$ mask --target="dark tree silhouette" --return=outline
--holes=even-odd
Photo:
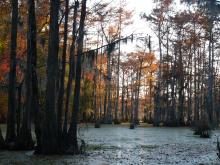
[[[43,126],[42,139],[42,153],[45,154],[57,153],[58,151],[58,142],[57,137],[58,139],[57,121],[56,117],[57,103],[57,93],[56,95],[57,88],[58,68],[58,61],[59,39],[59,29],[58,20],[60,1],[58,0],[52,0],[54,1],[50,1],[50,13],[49,38],[47,66],[47,79],[46,90],[45,111],[45,121]]]
[[[15,95],[16,87],[16,57],[17,39],[17,33],[18,15],[18,0],[12,0],[12,15],[11,34],[11,41],[10,60],[10,70],[9,75],[8,94],[8,105],[7,124],[6,143],[10,143],[15,141],[16,136],[15,131],[15,115],[16,97],[15,99],[16,93]]]
[[[81,70],[82,72],[81,60],[83,53],[83,49],[84,31],[85,22],[86,12],[86,4],[87,0],[82,0],[82,3],[80,21],[79,30],[79,34],[77,42],[78,47],[77,51],[77,55],[76,72],[75,86],[74,93],[74,97],[73,106],[72,117],[69,130],[68,133],[68,138],[70,142],[73,140],[72,144],[71,142],[73,149],[73,153],[77,153],[79,152],[77,138],[77,128],[78,118],[79,106],[80,90],[81,82],[80,84],[81,78]]]
[[[38,92],[34,89],[37,85],[36,63],[37,58],[36,39],[36,30],[35,9],[35,4],[34,0],[28,0],[28,25],[27,46],[27,63],[25,80],[26,94],[26,107],[23,115],[22,126],[19,133],[16,144],[18,148],[23,149],[33,149],[34,145],[31,132],[31,114],[33,107],[35,112],[37,107],[38,109],[38,98],[36,97]]]
[[[68,26],[69,8],[69,0],[65,0],[65,13],[64,30],[64,39],[63,44],[62,61],[62,66],[60,76],[60,84],[58,96],[58,106],[57,119],[58,129],[59,141],[59,145],[61,145],[62,136],[62,115],[63,109],[64,91],[64,83],[66,68],[66,58],[67,44]]]

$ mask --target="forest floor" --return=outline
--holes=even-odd
[[[33,155],[33,151],[20,151],[18,152],[0,151],[0,165],[30,165],[28,164],[37,165],[51,165],[49,164],[61,165],[121,165],[119,164],[128,165],[172,165],[176,164],[183,165],[219,165],[220,161],[217,157],[216,152],[216,145],[217,137],[220,137],[220,129],[213,131],[212,138],[207,139],[203,139],[193,135],[193,131],[189,128],[170,128],[162,127],[158,128],[152,127],[147,127],[142,125],[131,131],[126,124],[116,126],[110,125],[102,125],[100,129],[94,128],[94,125],[90,125],[81,124],[79,131],[80,138],[84,139],[87,146],[87,150],[85,155],[71,156],[62,156],[58,155],[52,156],[39,156]]]

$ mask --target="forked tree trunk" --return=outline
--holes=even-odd
[[[81,74],[82,70],[81,65],[81,60],[83,53],[83,47],[84,35],[84,31],[86,12],[86,4],[87,0],[82,0],[81,15],[80,20],[79,33],[79,37],[77,41],[78,46],[77,55],[76,75],[74,94],[74,99],[73,106],[72,117],[70,127],[68,133],[68,140],[71,148],[72,146],[72,151],[75,154],[79,153],[77,137],[77,124],[78,120],[79,104],[80,92],[81,82],[80,84],[81,78]]]
[[[25,81],[26,91],[26,105],[23,117],[22,126],[20,130],[19,135],[17,139],[17,145],[18,149],[24,149],[26,150],[33,149],[34,145],[31,132],[31,114],[33,107],[35,108],[39,105],[33,104],[35,101],[36,97],[34,97],[35,94],[33,90],[33,79],[36,75],[35,66],[36,68],[36,58],[37,54],[36,45],[36,30],[35,9],[35,4],[34,0],[28,0],[28,28],[27,49],[27,64]]]
[[[69,108],[69,102],[72,91],[72,84],[73,80],[75,77],[75,56],[76,38],[77,36],[76,31],[77,23],[76,21],[78,8],[79,6],[79,2],[77,1],[75,1],[74,8],[73,24],[72,37],[72,42],[70,50],[69,65],[69,69],[70,67],[69,73],[67,85],[66,99],[65,106],[65,114],[64,119],[63,132],[63,136],[66,137],[67,133],[67,124]]]

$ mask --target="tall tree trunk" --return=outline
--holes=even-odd
[[[116,100],[115,115],[115,123],[118,123],[118,117],[119,101],[120,83],[119,84],[120,78],[120,61],[121,51],[121,47],[120,40],[118,44],[119,44],[119,45],[118,60],[117,58],[118,62],[117,67],[117,93]],[[120,12],[119,21],[119,40],[121,37],[121,14]]]
[[[103,114],[102,109],[102,91],[101,93],[102,85],[102,72],[103,68],[102,63],[103,59],[102,61],[103,57],[103,53],[101,48],[101,61],[100,74],[99,87],[99,91],[100,105],[99,103],[100,110],[100,114],[99,115],[101,120],[103,119],[103,115],[102,112]],[[101,46],[103,46],[103,36],[102,38],[102,42]]]
[[[34,116],[35,132],[37,143],[37,147],[40,148],[41,148],[41,123],[42,120],[40,115],[39,117],[39,96],[38,87],[37,68],[37,40],[36,24],[35,5],[35,1],[33,0],[29,0],[29,23],[30,29],[29,43],[28,49],[30,49],[31,67],[30,66],[31,72],[31,94],[32,98],[31,101],[32,107],[29,108],[31,113],[32,111]]]
[[[125,74],[123,70],[122,75],[123,73],[122,82],[122,94],[121,107],[121,118],[123,122],[124,120],[125,106],[124,104],[125,96],[125,88],[124,84],[125,80]]]
[[[127,77],[127,81],[126,94],[126,103],[125,108],[126,112],[125,115],[126,113],[125,120],[128,121],[129,115],[128,103],[129,99],[129,80]]]
[[[149,106],[150,107],[149,110],[150,111],[149,114],[150,112],[149,121],[152,122],[152,117],[151,119],[152,115],[151,117],[152,109],[152,88],[153,84],[152,83],[152,79],[150,79],[149,86],[149,97],[150,101]],[[150,74],[151,78],[153,75],[151,71]]]
[[[72,143],[73,151],[74,154],[78,153],[78,149],[77,134],[77,127],[78,119],[79,105],[80,89],[81,85],[80,80],[81,82],[81,74],[82,70],[81,65],[81,58],[83,54],[83,47],[84,35],[84,31],[86,12],[86,4],[87,0],[82,0],[81,14],[80,18],[79,33],[79,37],[77,41],[78,46],[77,53],[77,59],[76,72],[76,76],[74,94],[74,98],[72,115],[71,124],[68,133],[69,138],[68,138],[71,145]],[[73,143],[72,141],[73,139]]]
[[[21,108],[22,104],[21,101],[22,97],[21,99],[22,95],[22,91],[23,81],[19,84],[17,91],[17,98],[18,102],[16,114],[16,119],[17,131],[16,129],[17,133],[17,136],[19,136],[21,123],[21,110],[22,106]]]
[[[15,114],[16,100],[15,96],[16,86],[16,58],[17,40],[17,32],[18,14],[18,0],[12,0],[12,15],[11,34],[11,39],[10,62],[10,68],[9,77],[8,96],[8,104],[7,123],[6,142],[6,143],[10,143],[15,141],[16,136],[15,131]]]
[[[37,55],[36,42],[36,30],[35,9],[35,4],[34,0],[28,0],[28,28],[27,49],[27,64],[25,81],[26,91],[26,107],[24,112],[22,126],[19,135],[17,143],[19,149],[31,149],[34,147],[34,143],[32,138],[31,129],[31,114],[33,107],[37,106],[39,105],[33,104],[35,101],[36,97],[34,97],[33,84],[33,80],[36,75],[36,59]]]
[[[64,84],[66,68],[66,58],[67,44],[68,26],[69,8],[69,0],[65,0],[65,13],[64,30],[64,39],[63,44],[62,61],[62,65],[60,77],[60,84],[58,96],[58,106],[57,113],[58,135],[58,141],[59,147],[61,147],[62,131],[62,119],[63,109],[64,91],[65,86]]]
[[[98,52],[96,52],[95,61],[95,71],[93,79],[93,102],[94,116],[94,122],[98,122],[96,121],[100,118],[98,116],[97,105],[97,79],[98,73],[97,62],[97,58]]]
[[[179,46],[179,60],[178,62],[179,66],[178,64],[179,70],[179,84],[178,82],[179,87],[178,96],[179,94],[178,105],[178,117],[179,121],[178,121],[180,126],[181,126],[185,125],[184,120],[184,111],[183,113],[184,109],[184,79],[183,64],[182,57],[183,59],[182,54],[182,47],[181,42],[183,41],[180,41]],[[180,37],[181,35],[181,31],[179,35]]]
[[[2,134],[1,127],[0,129],[0,150],[5,149],[5,142]]]
[[[158,82],[156,90],[155,97],[154,102],[155,100],[155,106],[156,104],[154,111],[154,125],[157,126],[158,126],[161,119],[160,118],[162,106],[161,104],[162,104],[161,98],[162,92],[161,84],[162,78],[162,60],[163,56],[162,51],[162,46],[161,29],[161,22],[159,22],[158,27],[158,35],[159,51],[159,73]]]
[[[111,66],[111,54],[109,50],[107,53],[107,101],[108,99],[107,108],[106,120],[105,122],[109,124],[113,123],[112,122],[112,90],[111,92],[112,88],[112,81],[111,83],[112,79]]]
[[[135,109],[135,103],[134,102],[136,97],[135,96],[136,91],[135,93],[136,87],[134,85],[134,79],[131,74],[131,109],[130,113],[131,115],[131,123],[134,123],[134,115],[135,111],[134,113]]]
[[[57,139],[58,135],[57,124],[56,114],[57,106],[56,108],[57,101],[57,97],[56,90],[57,92],[57,87],[56,82],[57,84],[58,70],[58,61],[59,39],[59,32],[58,17],[59,13],[60,1],[58,0],[52,0],[54,1],[50,1],[50,21],[49,42],[48,52],[47,67],[47,80],[46,89],[45,116],[45,121],[43,130],[42,145],[42,153],[46,154],[57,153],[58,151],[58,143]]]
[[[70,67],[69,73],[67,85],[66,99],[65,106],[65,114],[64,118],[63,133],[65,137],[67,134],[67,124],[69,108],[69,102],[72,91],[72,84],[73,80],[75,77],[75,55],[76,39],[77,35],[76,33],[77,23],[76,21],[77,17],[77,13],[79,5],[79,2],[77,1],[75,1],[74,8],[73,24],[72,37],[72,42],[70,50],[69,65],[69,69]]]
[[[210,124],[214,125],[213,124],[213,73],[212,60],[213,62],[212,55],[212,27],[211,27],[209,33],[209,37],[208,54],[208,87],[207,104],[207,113],[209,116],[209,120]],[[208,25],[210,26],[212,25]]]
[[[106,80],[105,88],[104,99],[104,118],[103,118],[105,123],[106,120],[107,118],[107,101],[108,103],[107,96],[107,81],[109,80]]]
[[[187,121],[187,125],[190,126],[192,121],[192,46],[190,46],[190,54],[191,54],[189,59],[188,66],[189,73],[188,84],[188,92],[187,90],[188,96],[188,106]]]
[[[135,105],[135,111],[134,120],[135,124],[139,124],[139,96],[140,92],[141,80],[141,73],[143,60],[141,58],[139,69],[137,72],[137,76],[136,81],[138,82],[137,85],[137,89],[136,93],[137,92],[136,96]]]

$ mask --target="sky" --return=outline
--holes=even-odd
[[[143,36],[147,36],[147,34],[148,34],[152,36],[153,34],[152,30],[151,30],[146,22],[142,18],[141,20],[140,14],[142,13],[150,14],[152,10],[155,5],[153,2],[153,0],[126,0],[126,4],[127,4],[125,8],[130,11],[133,11],[133,16],[132,18],[133,24],[130,25],[125,28],[125,27],[123,28],[122,35],[124,37],[126,36],[130,36],[132,34],[138,34],[143,33]],[[117,3],[119,6],[120,0],[88,0],[87,6],[92,6],[96,3],[105,2],[111,2],[112,5],[117,6]],[[134,43],[133,45],[127,44],[129,45],[121,45],[122,49],[127,50],[126,52],[131,52],[136,51],[136,47]],[[70,0],[72,1],[74,0]],[[91,32],[92,34],[92,31]]]
[[[134,10],[134,14],[133,18],[134,22],[132,26],[132,30],[133,30],[137,33],[149,33],[147,32],[151,30],[145,26],[148,25],[143,21],[145,20],[141,20],[140,15],[142,13],[150,14],[151,10],[152,11],[154,4],[153,5],[153,0],[127,0],[128,9],[130,10]]]
[[[127,7],[125,7],[129,10],[133,10],[133,24],[124,29],[124,36],[129,35],[133,33],[136,34],[141,34],[143,35],[138,35],[142,37],[149,35],[153,36],[154,34],[152,30],[149,26],[145,20],[141,19],[140,15],[144,13],[148,14],[146,15],[150,14],[154,6],[153,0],[127,0]],[[121,47],[127,52],[132,52],[137,51],[136,45],[134,44],[128,44]],[[154,35],[154,40],[156,40],[155,36]],[[120,0],[116,0],[114,1],[118,1]]]
[[[140,15],[141,13],[145,13],[150,14],[150,13],[153,8],[154,4],[153,5],[153,0],[126,0],[127,5],[126,8],[126,9],[134,11],[133,12],[133,25],[130,26],[129,29],[126,29],[124,30],[127,35],[132,32],[139,33],[143,32],[147,33],[146,24],[142,19],[141,21]],[[119,4],[120,0],[89,0],[88,3],[89,1],[88,5],[100,2],[111,2],[114,6],[116,2],[117,3]]]
[[[122,36],[128,36],[132,34],[138,34],[143,37],[149,35],[151,36],[152,40],[151,39],[153,48],[152,46],[153,51],[158,51],[155,49],[158,49],[157,46],[158,45],[157,40],[158,40],[150,26],[144,19],[141,19],[140,15],[144,13],[148,14],[147,15],[151,13],[154,7],[155,9],[156,5],[153,1],[155,0],[125,0],[127,4],[126,9],[133,11],[133,16],[132,21],[133,19],[133,24],[128,26],[129,27],[123,28]],[[110,2],[115,6],[119,5],[120,1],[121,0],[88,0],[88,6],[91,6],[95,4],[93,3],[106,2]],[[175,3],[175,10],[177,10],[181,9],[181,5],[179,4],[179,0],[176,0]],[[130,48],[132,47],[129,45],[125,46],[125,47],[126,50],[135,51],[135,48]],[[134,45],[131,46],[135,47]]]

